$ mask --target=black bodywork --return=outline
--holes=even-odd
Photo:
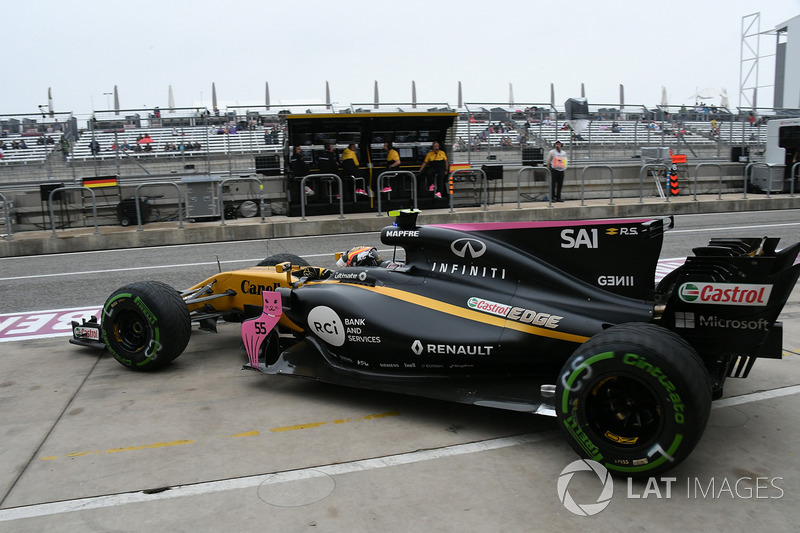
[[[714,240],[655,286],[655,271],[665,231],[672,225],[671,219],[459,224],[416,226],[416,213],[400,217],[395,225],[382,229],[381,242],[404,250],[404,260],[377,267],[353,267],[331,272],[327,279],[301,279],[292,289],[280,288],[284,314],[303,329],[299,342],[287,348],[263,353],[259,365],[261,372],[305,377],[338,384],[405,393],[502,408],[551,414],[553,386],[565,362],[583,343],[612,326],[627,323],[654,323],[677,333],[697,351],[711,376],[714,397],[720,396],[725,376],[745,377],[756,357],[781,357],[781,325],[775,321],[799,275],[795,262],[800,243],[776,253],[777,239]]]

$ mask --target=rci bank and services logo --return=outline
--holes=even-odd
[[[608,506],[613,495],[613,479],[605,467],[599,463],[595,461],[587,459],[573,461],[563,469],[559,477],[557,484],[558,497],[567,510],[579,516],[590,516],[598,514]],[[573,499],[568,490],[569,484],[575,473],[582,471],[593,471],[598,477],[602,485],[602,490],[594,503],[578,503]]]

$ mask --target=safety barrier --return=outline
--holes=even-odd
[[[643,178],[645,171],[649,168],[663,168],[665,172],[665,175],[667,175],[669,171],[668,165],[661,163],[649,163],[642,165],[640,170],[639,177],[639,203],[643,203]],[[654,175],[654,177],[660,197],[664,198],[663,190],[657,176]]]
[[[415,210],[418,208],[417,197],[417,182],[416,175],[410,171],[392,171],[388,170],[379,174],[377,181],[377,209],[378,211],[377,216],[382,217],[381,198],[381,192],[383,188],[383,178],[385,177],[389,178],[399,176],[404,176],[409,175],[412,179],[412,190],[413,206]]]
[[[50,191],[48,198],[48,208],[51,220],[52,232],[51,238],[57,238],[55,223],[55,215],[53,207],[53,197],[56,192],[67,190],[87,190],[91,193],[92,199],[93,218],[94,224],[94,234],[99,234],[97,213],[96,196],[94,192],[91,188],[83,186],[67,186],[56,188]]]
[[[522,173],[529,170],[533,170],[534,181],[535,179],[536,170],[542,170],[547,172],[547,179],[548,191],[552,191],[552,176],[549,167],[538,167],[524,166],[517,172],[517,209],[521,209],[521,177]],[[552,207],[552,194],[548,194],[549,207]]]
[[[457,169],[450,173],[448,182],[450,185],[453,181],[454,176],[460,173],[465,174],[480,173],[482,178],[483,186],[483,211],[488,211],[488,186],[486,173],[481,168],[470,168],[468,169]],[[453,194],[449,194],[449,212],[454,214]]]
[[[243,176],[239,177],[232,177],[221,180],[218,186],[218,197],[221,221],[221,225],[225,227],[225,218],[223,196],[223,185],[228,182],[233,181],[254,181],[259,184],[260,197],[259,204],[259,209],[261,213],[261,222],[265,222],[264,207],[264,202],[263,183],[257,178],[253,176]]]
[[[751,176],[751,169],[756,166],[761,167],[765,167],[769,170],[769,165],[765,163],[761,162],[751,162],[746,165],[744,171],[743,194],[743,198],[747,199],[747,194],[748,184],[750,180]],[[767,192],[766,190],[767,197],[770,197],[770,187],[767,187]]]
[[[716,167],[719,171],[719,186],[718,199],[722,200],[722,187],[723,183],[722,166],[716,163],[700,163],[696,165],[695,170],[694,182],[693,189],[693,201],[697,201],[698,177],[700,167],[707,167],[711,166]]]
[[[142,187],[160,185],[172,185],[178,190],[177,199],[179,222],[179,229],[183,229],[182,206],[181,190],[177,183],[162,181],[160,182],[153,182],[141,184],[137,186],[134,193],[137,222],[137,231],[139,232],[143,231],[142,225],[140,204],[139,197],[139,191]]]
[[[608,165],[588,165],[583,168],[581,175],[581,206],[585,206],[585,201],[584,197],[585,189],[585,174],[588,169],[593,168],[603,168],[607,169],[611,172],[610,189],[610,198],[609,205],[613,205],[614,195],[614,169]]]
[[[301,206],[301,220],[306,220],[305,212],[306,204],[306,200],[305,189],[306,183],[309,178],[329,179],[335,179],[338,183],[338,192],[340,213],[338,218],[344,219],[343,187],[341,178],[335,174],[316,174],[304,176],[301,180],[300,188]]]

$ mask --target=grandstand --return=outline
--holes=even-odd
[[[54,150],[60,150],[61,132],[42,135],[25,135],[15,134],[4,136],[0,140],[4,146],[3,151],[3,156],[0,160],[0,164],[5,166],[17,164],[25,165],[32,164],[44,164],[48,156],[52,154]],[[25,148],[12,148],[15,143],[24,143]]]
[[[283,133],[270,126],[259,126],[253,129],[228,133],[225,128],[214,126],[192,126],[179,128],[151,128],[92,131],[83,132],[73,147],[69,160],[86,161],[94,158],[105,159],[117,157],[117,145],[120,157],[143,159],[187,157],[204,157],[208,154],[213,155],[273,153],[281,149],[283,141]],[[93,141],[99,144],[99,152],[93,155],[91,147]],[[139,141],[146,134],[152,142],[144,143]],[[199,149],[189,147],[190,144],[195,146],[199,145]]]

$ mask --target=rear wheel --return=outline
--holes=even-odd
[[[573,449],[581,456],[600,462],[612,473],[633,477],[654,475],[675,467],[689,455],[701,437],[710,413],[711,383],[705,367],[693,348],[675,333],[654,324],[639,323],[616,326],[600,333],[581,346],[564,365],[556,386],[556,410],[559,423]]]
[[[154,370],[162,367],[178,357],[187,346],[191,332],[191,321],[188,309],[179,293],[170,286],[160,282],[149,281],[130,284],[115,291],[106,301],[103,310],[101,325],[104,342],[115,359],[123,365],[135,370]]]
[[[307,261],[298,255],[287,253],[282,253],[270,256],[258,263],[257,266],[274,266],[281,263],[289,262],[294,266],[299,266],[301,267],[310,266]]]

